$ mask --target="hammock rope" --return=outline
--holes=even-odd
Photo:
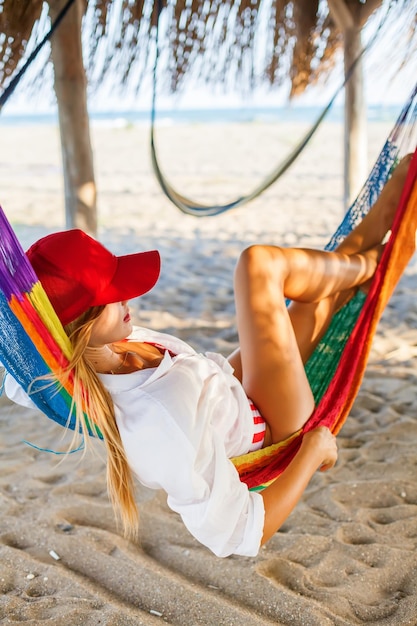
[[[197,217],[208,217],[217,215],[242,206],[258,197],[281,177],[295,161],[313,137],[330,110],[339,95],[351,78],[358,64],[364,56],[375,44],[383,27],[387,21],[391,8],[389,8],[385,16],[366,46],[362,49],[345,74],[344,79],[338,87],[329,102],[318,116],[315,122],[296,146],[252,191],[225,204],[203,204],[187,197],[177,191],[168,180],[161,168],[157,152],[155,134],[156,136],[156,111],[158,63],[160,55],[160,20],[163,4],[162,0],[158,0],[158,11],[155,42],[155,57],[153,73],[150,145],[152,166],[157,180],[165,196],[183,213]]]
[[[390,7],[366,47],[363,48],[346,73],[343,81],[336,90],[333,96],[315,121],[310,129],[290,154],[273,170],[269,173],[253,191],[230,202],[222,205],[205,205],[189,199],[175,190],[163,173],[158,160],[155,138],[158,61],[160,56],[160,20],[163,8],[163,0],[157,0],[157,12],[155,46],[155,57],[153,69],[150,145],[152,167],[157,180],[163,192],[170,201],[184,213],[199,217],[206,216],[213,216],[241,206],[253,200],[259,196],[282,176],[298,157],[307,145],[327,115],[337,97],[350,79],[357,65],[365,54],[372,48],[388,18],[391,8]],[[46,34],[30,55],[23,66],[11,80],[9,84],[0,96],[0,114],[3,107],[15,90],[21,80],[44,46],[51,38],[65,17],[75,0],[68,0]]]
[[[11,81],[0,97],[0,112],[7,101],[17,87],[20,81],[31,65],[32,64],[43,47],[50,39],[63,20],[73,3],[74,4],[75,0],[68,0],[67,2],[61,10],[55,20],[46,34],[35,48],[28,58],[23,66]]]

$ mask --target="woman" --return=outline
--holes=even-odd
[[[335,252],[253,245],[241,254],[235,273],[235,296],[240,347],[227,360],[217,353],[197,354],[190,346],[172,336],[132,326],[127,301],[152,289],[159,276],[159,254],[155,251],[117,257],[79,230],[52,234],[36,242],[27,254],[71,341],[73,353],[68,369],[56,375],[62,383],[73,372],[77,419],[85,428],[83,409],[102,432],[108,455],[107,474],[109,493],[115,510],[120,513],[127,534],[135,534],[139,520],[134,497],[133,475],[150,488],[166,490],[169,507],[180,514],[190,533],[219,556],[234,554],[252,556],[275,533],[294,508],[315,471],[331,469],[337,459],[336,439],[327,428],[320,427],[305,434],[296,456],[276,481],[259,494],[247,491],[229,458],[285,439],[301,428],[314,410],[314,400],[303,366],[328,326],[333,315],[358,288],[365,288],[373,275],[403,187],[410,157],[404,158],[368,214]],[[31,401],[9,376],[5,391],[14,400],[27,404]]]

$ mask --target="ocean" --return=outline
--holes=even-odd
[[[281,106],[275,107],[263,107],[217,108],[206,109],[200,108],[188,109],[160,109],[156,115],[156,123],[165,125],[186,124],[239,123],[274,122],[302,122],[313,123],[321,113],[324,107],[314,106]],[[114,110],[110,111],[90,111],[90,119],[93,125],[97,124],[109,126],[148,125],[151,121],[151,112],[143,110]],[[38,113],[22,113],[16,114],[8,111],[0,115],[0,126],[58,124],[58,112]],[[376,122],[395,121],[401,110],[401,104],[384,106],[380,105],[368,107],[368,122]],[[334,122],[342,122],[344,117],[343,107],[335,106],[327,113],[326,120]]]

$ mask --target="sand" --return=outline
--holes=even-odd
[[[358,624],[388,626],[417,625],[417,455],[417,313],[415,296],[417,264],[413,259],[381,321],[361,391],[339,438],[340,458],[333,471],[315,475],[296,510],[256,558],[216,558],[189,535],[177,515],[168,510],[163,494],[138,488],[141,516],[141,542],[137,545],[123,539],[116,526],[106,493],[104,465],[99,444],[96,455],[60,457],[30,448],[23,440],[54,450],[65,448],[62,429],[39,413],[16,406],[0,397],[0,624],[126,626],[162,624],[219,626],[226,625],[344,626]],[[136,322],[180,335],[200,350],[212,349],[227,354],[236,346],[232,284],[233,267],[240,250],[256,241],[323,247],[342,217],[342,127],[335,123],[326,123],[288,173],[256,201],[233,212],[202,220],[182,214],[164,198],[150,170],[147,127],[92,127],[99,200],[100,240],[116,253],[159,247],[163,258],[163,273],[158,287],[133,306]],[[166,125],[158,131],[161,162],[173,185],[198,201],[225,202],[251,190],[283,157],[301,135],[302,126],[259,123],[244,125]],[[1,127],[0,201],[25,248],[42,234],[65,227],[58,129],[52,126],[33,127]],[[373,162],[390,129],[390,124],[374,123],[369,126],[369,165]]]

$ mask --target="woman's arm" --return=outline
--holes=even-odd
[[[337,452],[336,439],[326,427],[319,427],[305,434],[299,452],[280,476],[268,487],[261,494],[264,500],[265,516],[262,544],[268,541],[284,522],[297,504],[315,471],[319,468],[323,471],[333,467],[337,459]]]

